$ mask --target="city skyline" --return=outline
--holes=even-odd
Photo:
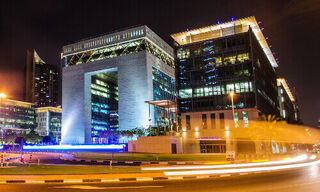
[[[25,55],[26,49],[36,49],[41,57],[47,62],[60,66],[60,56],[62,45],[81,39],[105,33],[138,24],[146,24],[168,43],[172,45],[170,34],[185,30],[188,28],[193,29],[216,23],[227,21],[232,17],[239,18],[254,15],[262,24],[263,32],[268,40],[280,61],[277,71],[278,76],[288,79],[290,85],[295,88],[298,96],[297,100],[301,110],[301,117],[306,125],[317,126],[318,113],[320,104],[315,98],[319,93],[317,86],[317,72],[320,67],[315,65],[317,50],[305,48],[319,41],[313,31],[319,30],[319,24],[313,24],[311,20],[320,17],[315,13],[319,13],[320,8],[318,5],[314,6],[315,0],[310,0],[302,2],[294,1],[280,3],[276,1],[265,2],[261,1],[238,4],[234,1],[225,4],[212,2],[200,5],[196,8],[192,7],[192,2],[183,3],[178,1],[172,3],[161,1],[152,3],[146,2],[129,2],[119,5],[107,3],[102,7],[106,7],[107,13],[104,9],[96,7],[93,12],[86,12],[87,8],[81,1],[77,6],[84,14],[77,14],[69,15],[68,11],[75,2],[67,2],[63,4],[52,1],[45,3],[38,2],[32,9],[42,11],[32,12],[28,11],[28,15],[22,19],[26,14],[24,8],[30,6],[25,2],[5,2],[1,12],[5,15],[10,15],[6,20],[4,16],[1,24],[5,30],[1,34],[4,43],[0,48],[4,54],[4,58],[0,63],[1,67],[0,74],[0,90],[7,94],[9,98],[23,100],[23,71],[25,63]],[[211,8],[216,11],[203,14]],[[307,25],[310,29],[305,31],[302,27]],[[191,9],[192,13],[182,11]],[[119,7],[113,11],[110,7]],[[169,11],[160,12],[161,8]],[[251,11],[253,7],[257,8]]]

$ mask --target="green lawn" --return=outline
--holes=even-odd
[[[82,166],[84,165],[79,166],[45,165],[30,165],[32,166],[24,165],[18,165],[18,166],[10,168],[0,168],[0,175],[59,175],[66,174],[70,175],[81,174],[101,174],[122,173],[136,173],[141,172],[141,171],[140,167],[113,167],[111,168],[107,166]]]
[[[226,160],[226,156],[224,155],[205,155],[183,154],[159,154],[137,153],[114,153],[112,159],[112,153],[92,152],[75,152],[77,153],[72,153],[74,154],[76,158],[87,159],[109,160],[111,159],[119,161],[157,161],[155,160],[162,161],[222,161]]]

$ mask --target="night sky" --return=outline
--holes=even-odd
[[[315,126],[320,115],[320,82],[319,78],[320,66],[320,0],[243,0],[223,0],[217,1],[213,0],[207,1],[198,0],[190,1],[185,0],[177,1],[156,0],[138,1],[88,1],[72,0],[49,1],[16,1],[12,0],[8,1],[2,0],[0,10],[0,91],[5,92],[9,98],[23,100],[24,70],[27,49],[35,49],[43,60],[50,64],[60,65],[60,55],[63,45],[89,37],[140,24],[145,24],[171,45],[173,41],[169,34],[183,31],[217,23],[217,20],[228,21],[231,17],[240,18],[250,16],[256,16],[257,20],[262,22],[264,36],[269,37],[268,41],[280,62],[279,66],[276,70],[279,76],[287,78],[291,86],[296,88],[297,96],[302,119],[306,125]]]

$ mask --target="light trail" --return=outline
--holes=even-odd
[[[258,167],[244,168],[236,169],[216,170],[208,170],[188,171],[181,171],[165,172],[163,173],[167,176],[174,176],[181,175],[179,176],[187,175],[191,175],[218,174],[236,173],[251,172],[269,171],[273,171],[287,169],[297,168],[320,164],[320,160],[318,160],[316,161],[308,162],[304,163],[292,164],[288,165],[284,165],[268,167]]]
[[[36,150],[41,150],[41,149],[45,150],[50,149],[57,150],[61,150],[78,149],[124,149],[125,146],[122,144],[117,144],[119,145],[113,144],[111,145],[42,145],[44,146],[38,145],[29,145],[23,146],[23,149]]]
[[[185,166],[167,167],[143,167],[140,169],[145,170],[180,170],[185,169],[183,170],[194,169],[208,169],[225,168],[244,167],[267,165],[272,165],[285,164],[298,162],[303,161],[307,159],[307,155],[301,155],[294,158],[276,161],[264,162],[251,163],[237,164],[217,165],[209,165],[191,166]]]

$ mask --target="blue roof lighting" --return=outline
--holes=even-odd
[[[1,150],[5,147],[3,145],[0,145],[0,150]]]

